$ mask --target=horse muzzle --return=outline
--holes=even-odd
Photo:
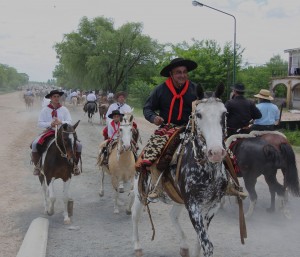
[[[222,162],[226,154],[226,152],[223,148],[221,149],[211,149],[207,151],[207,156],[209,161],[213,163],[218,163]]]

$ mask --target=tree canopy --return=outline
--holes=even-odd
[[[10,89],[14,89],[14,90],[23,85],[27,84],[29,80],[29,76],[27,74],[23,73],[18,73],[16,69],[7,65],[3,64],[0,64],[0,90],[3,91]]]
[[[71,87],[100,89],[115,92],[121,86],[128,82],[128,77],[135,77],[136,80],[141,77],[145,78],[145,72],[150,77],[155,73],[155,65],[158,59],[159,54],[162,49],[160,45],[148,36],[142,34],[142,23],[127,23],[115,30],[113,20],[102,17],[98,17],[88,21],[87,17],[83,17],[79,25],[78,31],[65,35],[63,41],[54,45],[59,63],[53,74],[57,79],[58,85]]]

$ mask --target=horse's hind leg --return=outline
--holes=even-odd
[[[143,206],[139,199],[138,193],[136,188],[135,192],[134,202],[132,208],[132,215],[133,233],[133,239],[135,255],[137,257],[139,257],[143,255],[143,251],[140,244],[138,230],[138,225],[142,210]]]
[[[271,204],[269,208],[267,208],[267,211],[271,213],[275,211],[275,193],[276,193],[282,198],[286,197],[285,196],[285,188],[277,181],[276,174],[276,170],[273,171],[269,173],[271,174],[267,176],[265,174],[265,178],[267,185],[268,183],[270,193],[271,195]]]
[[[67,181],[63,183],[63,191],[64,197],[63,195],[64,206],[64,210],[63,214],[64,218],[64,224],[69,225],[67,224],[71,224],[71,222],[68,211],[68,203],[70,199],[69,197],[69,193],[68,193],[71,180],[72,179],[68,179]]]
[[[173,205],[170,211],[169,215],[172,223],[175,228],[180,240],[180,253],[182,257],[189,257],[189,251],[188,246],[186,240],[186,236],[179,222],[179,217],[182,210],[182,206],[180,205]]]
[[[44,214],[48,214],[48,194],[46,182],[44,179],[42,182],[42,189],[44,200]]]
[[[245,185],[247,192],[248,190],[250,200],[250,204],[247,212],[245,215],[246,218],[248,218],[252,215],[255,208],[255,207],[257,200],[257,194],[255,190],[255,185],[257,181],[257,178],[250,178],[245,175],[245,176],[243,175]],[[249,174],[251,174],[251,171],[249,171]]]
[[[55,178],[52,178],[50,183],[48,187],[49,192],[49,196],[50,204],[48,211],[47,209],[47,214],[50,216],[54,214],[54,204],[56,200],[56,198],[54,192],[54,182]]]
[[[129,194],[129,199],[126,209],[126,213],[127,215],[131,215],[131,210],[134,200],[134,196],[133,183],[131,183],[131,188]]]

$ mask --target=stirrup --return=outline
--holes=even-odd
[[[152,190],[154,191],[149,192],[148,197],[148,198],[152,200],[153,199],[159,198],[159,191],[158,193],[156,189]]]
[[[247,196],[248,198],[248,194],[244,192],[243,193],[243,188],[241,187],[240,186],[237,190],[234,184],[229,183],[226,189],[226,195],[232,196],[236,196],[241,198],[243,201]]]

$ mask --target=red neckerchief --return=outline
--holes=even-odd
[[[114,136],[118,131],[120,126],[120,122],[119,122],[116,124],[113,119],[111,122],[111,124],[114,130],[113,135],[112,134],[111,138],[112,140]]]
[[[179,113],[177,119],[177,120],[181,120],[182,116],[183,103],[183,99],[182,97],[186,92],[188,88],[189,81],[187,80],[185,84],[183,89],[180,94],[177,94],[177,93],[173,84],[171,77],[169,77],[165,82],[167,86],[172,93],[173,94],[173,98],[171,102],[168,119],[168,123],[169,125],[171,120],[174,104],[176,99],[180,99],[180,104]]]
[[[54,117],[57,117],[57,109],[58,109],[63,105],[58,104],[58,106],[59,107],[55,108],[54,107],[51,103],[47,105],[49,108],[53,110],[51,114],[53,118]]]

